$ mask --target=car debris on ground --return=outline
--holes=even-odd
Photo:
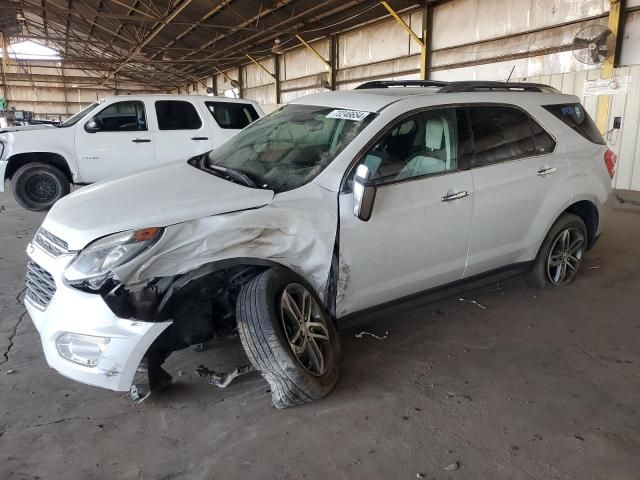
[[[476,305],[480,308],[486,311],[487,307],[481,304],[475,300],[469,300],[461,297],[460,299],[459,297],[459,301],[464,302],[471,303]]]
[[[196,373],[199,377],[206,378],[209,384],[217,386],[221,388],[225,388],[231,384],[233,380],[239,376],[255,371],[255,368],[251,365],[240,366],[226,373],[221,373],[210,370],[203,365],[201,365],[196,369]]]
[[[385,334],[383,336],[379,336],[370,332],[365,331],[361,331],[361,332],[356,334],[355,337],[358,338],[362,338],[365,336],[369,336],[379,340],[384,340],[388,338],[389,332],[385,330]]]

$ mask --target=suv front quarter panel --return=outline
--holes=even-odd
[[[242,259],[263,260],[287,267],[308,281],[324,301],[337,227],[336,195],[314,184],[310,183],[298,189],[277,194],[272,202],[264,207],[201,218],[167,227],[164,236],[145,258],[114,270],[114,274],[122,283],[133,284],[157,278],[183,274],[203,266],[226,260],[236,260],[241,263]]]

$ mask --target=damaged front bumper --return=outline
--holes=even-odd
[[[27,251],[30,261],[30,268],[38,267],[37,272],[42,278],[32,278],[29,282],[24,302],[28,312],[40,336],[45,356],[49,365],[63,375],[76,381],[116,391],[129,391],[137,369],[143,357],[153,342],[172,322],[146,322],[116,317],[100,295],[82,292],[66,285],[63,281],[63,272],[74,257],[69,255],[54,257],[35,245],[29,244]],[[37,282],[48,282],[52,285],[38,285]]]

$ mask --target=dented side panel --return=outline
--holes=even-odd
[[[324,300],[337,227],[337,194],[311,183],[299,189],[276,195],[271,203],[264,207],[203,218],[167,227],[165,234],[156,246],[147,253],[143,261],[134,262],[114,271],[118,280],[128,285],[147,281],[154,278],[183,274],[213,262],[237,258],[250,258],[271,261],[289,268],[306,279]]]

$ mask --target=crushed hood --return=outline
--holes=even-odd
[[[95,184],[78,190],[57,202],[46,217],[43,227],[68,243],[71,250],[79,250],[95,239],[109,234],[132,229],[159,226],[166,226],[200,218],[265,206],[270,203],[274,195],[273,191],[246,187],[223,179],[202,171],[182,161],[114,180]]]

